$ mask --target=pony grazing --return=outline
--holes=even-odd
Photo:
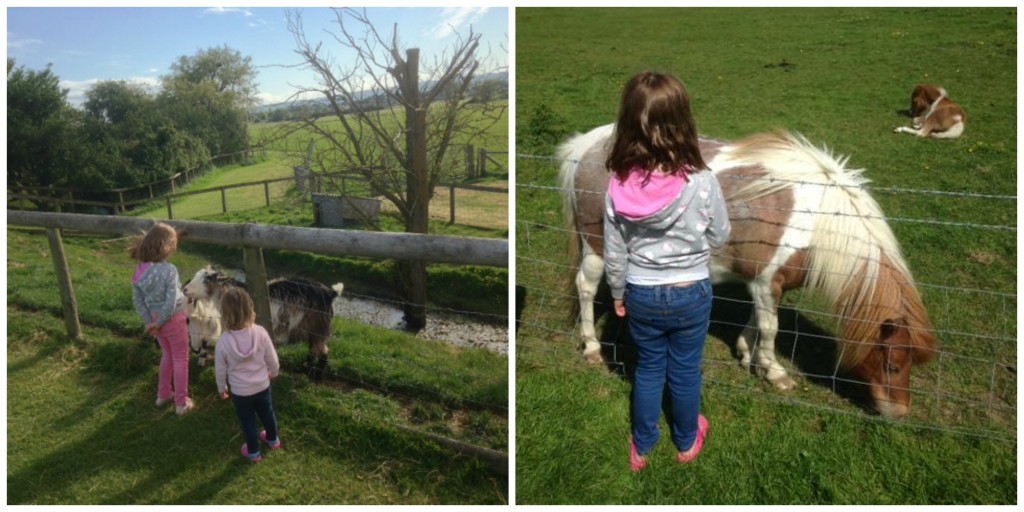
[[[837,364],[868,386],[872,407],[886,417],[902,417],[910,407],[910,366],[926,362],[932,357],[936,341],[927,315],[896,240],[875,200],[864,190],[862,171],[845,169],[845,161],[813,146],[802,137],[780,133],[756,135],[736,143],[700,138],[702,156],[717,177],[726,198],[732,230],[727,245],[712,254],[710,266],[713,283],[744,282],[754,302],[750,318],[735,344],[742,366],[754,362],[767,380],[784,391],[796,385],[773,353],[778,327],[778,306],[783,292],[802,287],[824,298],[839,321]],[[595,332],[593,302],[603,274],[603,203],[609,175],[604,166],[614,125],[606,125],[569,140],[559,148],[560,169],[559,178],[567,224],[582,237],[571,243],[570,254],[578,269],[575,280],[580,306],[580,332],[584,345],[584,356],[592,363],[603,362]]]
[[[329,287],[317,282],[301,279],[278,279],[268,281],[270,300],[272,328],[270,334],[275,344],[286,344],[298,341],[306,341],[309,345],[306,367],[314,380],[320,381],[327,364],[328,347],[326,343],[332,334],[331,321],[333,317],[334,300],[341,295],[343,288],[342,282]],[[217,325],[204,327],[202,332],[211,331],[220,332],[220,301],[223,291],[228,287],[246,288],[245,284],[232,278],[222,271],[208,266],[199,270],[190,282],[183,287],[183,292],[189,301],[195,301],[190,311],[203,313],[202,317],[190,318],[190,322],[198,322],[200,326],[212,323]],[[200,353],[208,349],[208,337],[190,338],[190,342],[194,350]]]

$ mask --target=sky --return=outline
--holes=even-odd
[[[297,86],[316,86],[313,72],[294,68],[302,60],[295,52],[297,46],[286,20],[286,12],[300,12],[305,33],[312,44],[321,41],[339,65],[350,68],[355,58],[334,41],[332,34],[338,34],[335,13],[326,7],[287,8],[283,7],[40,7],[6,7],[7,57],[15,59],[15,64],[33,70],[44,70],[49,63],[63,86],[69,90],[68,102],[80,107],[87,89],[100,80],[126,80],[156,87],[160,76],[169,74],[171,65],[181,56],[193,56],[199,51],[225,45],[252,59],[262,105],[285,101],[297,91]],[[502,7],[401,8],[367,8],[367,14],[379,32],[388,36],[397,22],[400,48],[420,47],[421,68],[438,57],[457,40],[453,30],[467,36],[470,28],[481,35],[482,55],[489,55],[491,66],[507,68],[509,43],[508,8]]]

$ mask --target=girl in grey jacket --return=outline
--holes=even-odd
[[[642,470],[659,436],[657,424],[662,408],[662,393],[667,379],[670,395],[669,424],[679,463],[691,462],[701,450],[708,428],[708,420],[699,413],[701,385],[700,364],[710,319],[711,293],[708,264],[711,249],[722,246],[728,238],[730,225],[722,192],[716,178],[706,168],[697,143],[697,134],[684,85],[671,76],[646,71],[630,79],[624,90],[607,166],[612,172],[606,196],[604,262],[617,316],[627,316],[631,338],[637,348],[637,366],[634,377],[631,416],[630,468],[635,472]]]
[[[187,396],[189,344],[184,304],[185,298],[181,290],[177,268],[166,260],[177,250],[177,235],[173,227],[159,222],[144,235],[135,239],[129,250],[131,257],[139,262],[132,277],[133,301],[136,311],[146,327],[147,334],[155,336],[162,351],[156,405],[162,406],[170,402],[173,394],[177,415],[187,414],[194,406],[194,402]]]

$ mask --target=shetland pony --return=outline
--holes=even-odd
[[[921,137],[946,138],[958,138],[963,132],[967,116],[963,109],[949,98],[945,89],[928,84],[920,84],[915,87],[911,96],[910,114],[912,118],[912,127],[897,127],[894,131],[898,133],[911,133]]]
[[[343,291],[342,282],[329,287],[317,282],[301,279],[279,279],[268,281],[271,309],[272,337],[275,344],[286,344],[298,341],[306,341],[309,345],[306,367],[311,377],[317,381],[321,380],[328,361],[328,348],[326,342],[332,334],[333,302]],[[220,298],[227,287],[246,288],[245,284],[232,278],[223,272],[207,266],[196,273],[192,280],[182,288],[187,298],[214,310],[207,309],[205,321],[220,321]]]
[[[776,358],[773,347],[778,330],[778,305],[784,291],[803,287],[825,299],[838,319],[837,364],[868,386],[872,407],[886,417],[902,417],[910,405],[910,368],[931,359],[936,341],[927,314],[895,238],[876,202],[864,189],[862,170],[845,169],[846,158],[837,160],[828,151],[814,147],[802,137],[784,133],[757,135],[735,143],[700,138],[701,154],[718,179],[725,195],[732,229],[727,245],[713,253],[710,265],[713,283],[744,282],[755,303],[749,319],[736,344],[741,364],[748,367],[753,361],[766,379],[780,389],[789,391],[796,385]],[[594,328],[593,301],[603,273],[603,203],[609,175],[604,166],[614,125],[606,125],[570,139],[559,148],[560,182],[567,225],[582,236],[571,241],[570,256],[578,267],[575,278],[580,308],[580,330],[586,359],[594,364],[603,361]]]

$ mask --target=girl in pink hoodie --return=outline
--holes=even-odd
[[[218,391],[223,399],[232,397],[242,428],[245,442],[241,447],[241,454],[253,463],[261,460],[260,440],[267,444],[269,449],[275,450],[281,447],[271,394],[271,379],[279,374],[279,361],[273,344],[266,330],[255,323],[254,305],[248,293],[240,288],[229,288],[222,297],[220,306],[224,331],[218,341],[215,351],[215,369]],[[265,428],[257,434],[256,419],[257,415]]]
[[[728,239],[730,224],[722,190],[701,156],[689,99],[683,84],[669,75],[645,71],[632,78],[624,87],[612,147],[606,163],[611,173],[606,197],[604,223],[604,251],[605,269],[617,316],[627,316],[631,338],[637,349],[631,408],[630,468],[638,472],[646,466],[648,455],[660,437],[658,423],[662,407],[662,395],[667,380],[669,392],[668,425],[679,463],[691,462],[701,450],[710,424],[700,412],[702,352],[709,325],[712,297],[708,262],[712,249],[722,247]]]

